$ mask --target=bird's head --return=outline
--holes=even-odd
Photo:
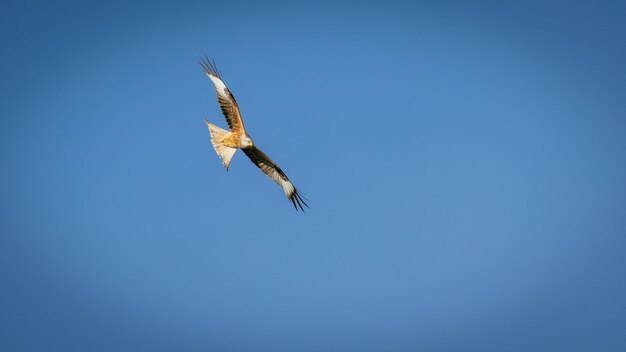
[[[252,140],[249,136],[244,136],[242,137],[241,146],[243,148],[252,147],[254,144]]]

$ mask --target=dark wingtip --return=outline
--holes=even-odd
[[[308,208],[310,208],[303,198],[303,197],[299,192],[296,188],[295,190],[290,199],[289,199],[294,206],[295,210],[305,212],[303,205]]]
[[[221,79],[222,79],[221,73],[219,71],[216,64],[215,63],[214,59],[210,59],[206,54],[203,58],[201,55],[199,62],[203,69],[204,69],[205,73],[210,74],[216,76]]]

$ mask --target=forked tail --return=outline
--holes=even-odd
[[[238,149],[225,146],[223,146],[221,142],[229,135],[233,133],[218,127],[209,122],[206,119],[204,120],[208,127],[210,134],[212,144],[216,152],[221,159],[225,168],[228,172],[229,164],[236,151]]]

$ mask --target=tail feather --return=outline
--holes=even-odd
[[[216,126],[206,120],[205,121],[209,130],[212,144],[216,152],[221,159],[227,171],[232,158],[236,152],[237,148],[226,147],[221,144],[221,141],[226,137],[232,133]]]

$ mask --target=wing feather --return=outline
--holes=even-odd
[[[302,196],[285,174],[269,157],[255,146],[247,148],[242,148],[242,150],[255,165],[264,173],[278,184],[284,191],[288,199],[292,203],[296,210],[300,210],[304,211],[303,205],[308,207]]]
[[[213,60],[209,60],[208,57],[202,58],[201,56],[200,60],[200,64],[209,78],[211,79],[217,94],[217,99],[223,114],[225,117],[231,131],[235,133],[241,133],[245,132],[243,123],[238,105],[234,97],[224,83],[215,63]]]

